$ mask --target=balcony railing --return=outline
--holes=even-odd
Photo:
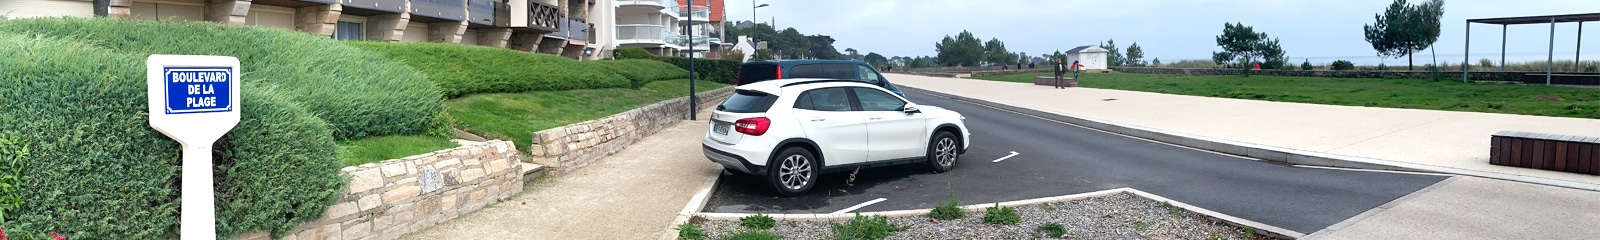
[[[701,21],[709,21],[710,11],[708,7],[704,6],[690,6],[688,7],[680,7],[681,9],[678,16],[681,18],[687,18],[692,16],[694,20]]]
[[[405,0],[340,0],[339,3],[346,8],[353,8],[373,10],[391,13],[400,13],[405,12]]]
[[[545,35],[547,36],[571,40],[588,41],[588,24],[583,19],[575,18],[563,18],[559,21],[562,23],[558,31]]]
[[[680,37],[675,33],[667,29],[663,26],[655,25],[647,25],[636,24],[632,25],[621,25],[617,26],[617,41],[635,41],[641,43],[675,44]]]
[[[466,19],[466,10],[467,6],[466,2],[458,0],[411,0],[410,8],[410,13],[414,16],[423,16],[455,21],[461,21]]]
[[[531,0],[527,0],[526,22],[518,23],[513,23],[513,27],[524,27],[544,31],[554,31],[559,30],[561,13],[560,8],[553,5],[543,3]]]
[[[486,25],[494,25],[494,22],[497,12],[504,11],[502,4],[501,9],[497,9],[495,0],[468,0],[467,4],[468,12],[468,20],[471,24]]]

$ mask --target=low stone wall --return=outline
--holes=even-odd
[[[518,193],[523,190],[522,167],[516,160],[519,153],[511,141],[492,140],[487,142],[469,143],[460,147],[399,159],[342,168],[341,173],[351,177],[350,184],[338,201],[325,212],[321,219],[301,224],[282,239],[294,240],[307,239],[364,239],[389,240],[452,219]],[[263,232],[239,235],[236,239],[269,239],[269,234]]]
[[[1314,77],[1347,78],[1389,78],[1412,79],[1432,79],[1436,74],[1423,71],[1378,71],[1356,70],[1314,70],[1310,71],[1294,70],[1253,70],[1209,68],[1163,68],[1141,67],[1112,67],[1115,71],[1129,73],[1162,74],[1200,75],[1243,75],[1248,71],[1252,75],[1287,76]],[[1521,81],[1522,76],[1531,72],[1468,72],[1469,80],[1478,81]],[[1459,71],[1442,71],[1437,74],[1444,78],[1461,79],[1463,73]]]
[[[603,118],[545,130],[533,133],[529,151],[529,161],[552,169],[551,174],[559,176],[587,165],[600,158],[617,152],[640,139],[687,118],[689,113],[689,100],[687,96],[665,101]],[[698,104],[693,109],[702,109],[719,104],[733,94],[732,86],[721,89],[698,93]],[[698,116],[703,119],[711,116]]]

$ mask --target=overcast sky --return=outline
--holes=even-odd
[[[754,10],[762,22],[775,20],[779,29],[794,27],[802,33],[832,35],[839,51],[849,48],[891,56],[934,56],[934,42],[967,29],[984,40],[999,38],[1012,52],[1025,52],[1032,56],[1113,39],[1121,49],[1137,41],[1146,54],[1146,59],[1160,58],[1168,62],[1178,59],[1209,59],[1211,51],[1219,51],[1213,38],[1222,31],[1224,22],[1241,22],[1280,40],[1288,56],[1296,63],[1308,58],[1313,62],[1326,62],[1332,59],[1351,59],[1360,63],[1378,61],[1371,46],[1363,39],[1362,26],[1374,22],[1374,14],[1383,11],[1392,0],[1293,1],[1287,0],[1237,1],[1233,0],[796,0],[727,0],[726,5],[727,17],[734,21],[751,21],[752,3],[773,5]],[[1600,12],[1600,0],[1446,0],[1441,37],[1435,46],[1441,60],[1462,61],[1465,19]],[[1507,52],[1512,61],[1543,59],[1549,46],[1550,24],[1510,25]],[[1500,51],[1501,26],[1472,24],[1472,61],[1486,57],[1497,59]],[[1555,39],[1555,59],[1572,59],[1575,52],[1577,23],[1556,24]],[[1588,22],[1585,26],[1583,59],[1600,59],[1600,22]],[[1419,65],[1428,59],[1418,54]],[[1391,65],[1406,61],[1386,60]]]

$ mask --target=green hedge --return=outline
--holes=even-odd
[[[556,55],[527,53],[506,49],[457,44],[429,43],[352,42],[346,44],[384,55],[408,65],[426,74],[428,78],[445,89],[446,96],[453,98],[475,93],[510,93],[532,91],[630,87],[630,80],[599,65],[583,64],[579,61]]]
[[[30,18],[0,21],[0,32],[26,33],[80,40],[113,51],[143,54],[217,55],[238,57],[241,62],[241,72],[245,85],[274,85],[334,127],[335,138],[354,139],[371,136],[419,134],[445,127],[436,118],[443,117],[444,110],[439,88],[428,82],[423,75],[385,58],[345,46],[327,37],[271,28],[234,26],[204,22],[144,21],[82,18]]]
[[[647,60],[656,58],[655,56],[646,50],[639,48],[624,48],[615,50],[614,58],[618,60],[637,59],[643,59]]]
[[[693,60],[697,79],[707,80],[727,84],[731,84],[736,77],[743,63],[739,61],[712,59],[705,59],[697,58]],[[682,57],[661,57],[659,60],[684,69],[689,69],[689,59]]]
[[[118,41],[92,34],[77,36],[85,41],[0,32],[0,73],[0,130],[28,142],[19,166],[0,164],[0,176],[16,170],[21,174],[20,193],[23,202],[18,209],[7,209],[3,225],[8,234],[42,237],[44,232],[60,232],[70,239],[164,239],[178,234],[180,153],[179,145],[147,125],[145,53],[126,53],[105,46]],[[218,238],[268,229],[279,237],[297,223],[317,219],[336,199],[346,183],[339,173],[331,127],[301,105],[313,105],[294,102],[297,88],[283,89],[267,82],[294,76],[281,72],[257,70],[243,75],[241,122],[218,143],[212,153],[220,170],[216,179]],[[19,25],[57,25],[88,28],[85,33],[128,32],[103,28],[113,25],[173,30],[152,24],[110,20],[46,19],[42,20],[0,20],[0,26],[14,29]],[[154,45],[197,45],[179,42],[155,41],[149,49],[172,47]],[[187,27],[220,25],[171,23]],[[210,31],[188,31],[204,37]]]
[[[631,81],[630,87],[635,88],[642,87],[644,84],[655,81],[675,79],[683,79],[688,78],[688,71],[673,65],[659,61],[638,59],[631,59],[627,60],[612,60],[590,61],[585,63],[602,66],[611,71],[622,75]]]

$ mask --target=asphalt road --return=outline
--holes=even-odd
[[[1304,233],[1311,233],[1445,179],[1441,176],[1294,167],[1152,142],[1103,132],[907,90],[906,96],[915,103],[942,107],[963,113],[973,134],[970,150],[959,159],[955,170],[942,174],[934,174],[921,165],[905,165],[860,170],[851,181],[850,172],[823,175],[810,194],[791,198],[777,197],[759,177],[724,174],[703,212],[830,213],[879,198],[886,200],[855,210],[861,212],[931,208],[953,194],[964,204],[989,203],[1056,196],[1129,187],[1226,214]],[[1000,162],[990,162],[1014,152],[1019,154]]]

